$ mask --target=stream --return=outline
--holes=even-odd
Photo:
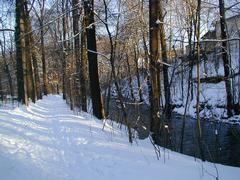
[[[205,158],[208,161],[227,165],[240,167],[240,126],[219,122],[207,120],[201,120],[202,131],[203,139],[203,146]],[[149,136],[150,120],[150,107],[145,104],[135,104],[130,102],[125,104],[128,117],[128,120],[133,128],[137,131],[138,137],[140,139],[144,139]],[[196,136],[197,132],[196,119],[190,117],[186,117],[186,120],[183,144],[183,154],[189,155],[195,157],[200,157],[198,142]],[[181,132],[183,120],[183,116],[177,113],[173,113],[171,119],[171,130],[169,130],[170,133],[168,139],[167,138],[168,143],[164,143],[158,144],[164,147],[168,148],[174,151],[180,152]],[[120,123],[124,123],[123,121],[121,109],[115,100],[111,100],[110,105],[110,118],[115,120]]]

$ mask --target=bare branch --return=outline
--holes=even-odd
[[[0,32],[7,31],[14,32],[16,30],[10,29],[6,28],[8,29],[0,29]]]

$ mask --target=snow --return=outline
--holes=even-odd
[[[205,106],[201,108],[200,115],[202,118],[234,124],[240,125],[240,116],[236,115],[233,120],[231,119],[226,120],[227,118],[227,109],[225,108],[227,103],[226,101],[226,97],[225,82],[223,81],[216,84],[210,83],[201,83],[200,90],[200,104]],[[176,62],[172,67],[169,67],[169,77],[172,77],[171,91],[172,99],[171,98],[172,104],[178,105],[174,110],[174,112],[184,115],[185,110],[185,106],[188,92],[188,76],[189,70],[187,66],[183,66],[183,93],[182,90],[182,76],[180,62]],[[207,63],[207,65],[204,65],[204,60],[200,65],[201,78],[206,77],[214,77],[220,75],[224,75],[223,63],[218,59],[218,65],[215,65],[216,62],[212,61]],[[186,111],[186,115],[196,118],[196,111],[197,89],[197,83],[193,82],[193,97],[189,99]],[[150,105],[148,95],[147,74],[140,72],[140,78],[143,100],[145,104]],[[120,82],[120,86],[123,94],[125,98],[131,99],[130,82],[127,77]],[[235,103],[239,101],[240,96],[239,91],[240,76],[239,75],[235,77],[235,82],[233,85],[234,91]],[[137,83],[137,77],[132,75],[132,81],[133,93],[136,100],[139,101],[139,89]],[[237,73],[239,69],[239,62],[237,54],[232,53],[232,68],[234,73]],[[196,65],[193,68],[193,79],[197,77],[197,70]],[[112,96],[117,96],[116,90],[113,85],[112,92]],[[161,104],[163,105],[165,100],[162,93],[161,100]],[[172,75],[173,69],[178,66],[177,70],[175,70],[174,75]],[[162,79],[161,84],[161,89],[164,89]]]
[[[148,139],[144,140],[136,140],[132,145],[128,143],[128,139],[125,130],[121,130],[117,128],[117,124],[107,121],[103,130],[103,122],[86,113],[74,114],[68,107],[59,95],[50,95],[39,101],[35,104],[32,104],[28,107],[22,106],[12,109],[0,109],[0,169],[1,179],[6,180],[80,180],[111,180],[124,180],[158,179],[199,180],[216,179],[218,171],[220,180],[238,180],[240,176],[240,168],[225,166],[219,164],[215,165],[207,162],[202,162],[198,159],[170,151],[161,149],[161,155],[160,160],[157,160],[154,149]]]

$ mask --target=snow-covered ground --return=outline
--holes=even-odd
[[[4,109],[0,109],[0,180],[7,180],[90,180],[117,180],[166,179],[179,180],[216,179],[218,171],[220,180],[238,180],[240,176],[240,168],[224,166],[217,164],[216,167],[211,163],[202,163],[198,158],[195,162],[194,158],[166,150],[164,163],[164,154],[162,150],[160,160],[157,160],[154,150],[149,140],[136,140],[132,145],[128,143],[128,139],[124,130],[119,130],[115,123],[113,128],[108,122],[103,131],[103,122],[86,113],[77,115],[72,113],[59,95],[51,95],[38,102],[27,107],[21,106],[12,110]]]
[[[215,84],[211,83],[201,83],[200,92],[200,104],[202,104],[200,115],[201,117],[206,118],[213,120],[223,121],[228,123],[240,125],[240,115],[236,115],[230,119],[226,120],[227,116],[227,112],[226,105],[226,94],[225,85],[224,81]],[[189,68],[185,65],[182,70],[179,61],[175,65],[169,68],[169,75],[171,83],[171,98],[172,104],[178,105],[173,111],[183,115],[185,111],[185,108],[188,91],[188,78]],[[201,64],[201,78],[206,77],[214,77],[220,75],[224,75],[223,63],[219,62],[219,64],[216,68],[215,62],[209,62],[205,66],[203,61]],[[196,117],[197,86],[197,82],[193,82],[193,93],[192,100],[190,97],[187,105],[186,114],[192,117]],[[140,86],[142,90],[142,94],[144,103],[150,105],[149,100],[148,94],[147,75],[143,73],[140,76]],[[131,88],[129,78],[126,78],[121,81],[120,86],[122,90],[124,97],[131,98]],[[239,101],[240,95],[239,91],[240,87],[240,77],[239,75],[235,77],[233,87],[234,91],[235,103]],[[132,81],[133,93],[136,100],[139,100],[139,89],[137,84],[137,80],[136,76],[132,76]],[[236,58],[232,62],[235,74],[239,68]],[[164,90],[163,81],[161,81],[161,90],[162,88],[161,102],[162,106],[164,104],[164,100],[163,91]],[[196,79],[197,70],[195,65],[193,71],[193,79]],[[113,87],[112,92],[113,96],[117,96],[116,90]],[[174,70],[175,66],[179,68]],[[170,74],[174,71],[174,75]],[[182,81],[183,83],[183,89],[182,86]]]

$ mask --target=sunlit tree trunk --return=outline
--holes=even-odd
[[[88,69],[87,56],[87,44],[86,29],[84,28],[81,33],[81,67],[80,74],[81,92],[81,96],[82,110],[86,112],[87,112],[87,88],[88,77],[87,73],[88,73],[87,67]],[[82,27],[85,27],[85,18],[84,16],[82,23]]]
[[[28,98],[29,98],[34,102],[36,101],[35,82],[34,77],[34,73],[32,59],[32,44],[33,44],[31,36],[31,25],[28,8],[27,7],[27,2],[25,2],[25,15],[24,19],[25,25],[24,25],[26,29],[25,30],[25,35],[24,33],[25,39],[25,49],[24,49],[26,52],[26,72],[25,70],[26,76],[26,82]]]
[[[80,60],[80,40],[79,27],[80,11],[79,0],[72,0],[73,16],[73,26],[74,44],[74,55],[76,67],[76,73],[74,77],[74,86],[73,91],[74,99],[76,107],[80,109],[80,103],[81,105],[80,99],[81,101],[80,95],[81,97],[80,80],[80,71],[81,67]]]

